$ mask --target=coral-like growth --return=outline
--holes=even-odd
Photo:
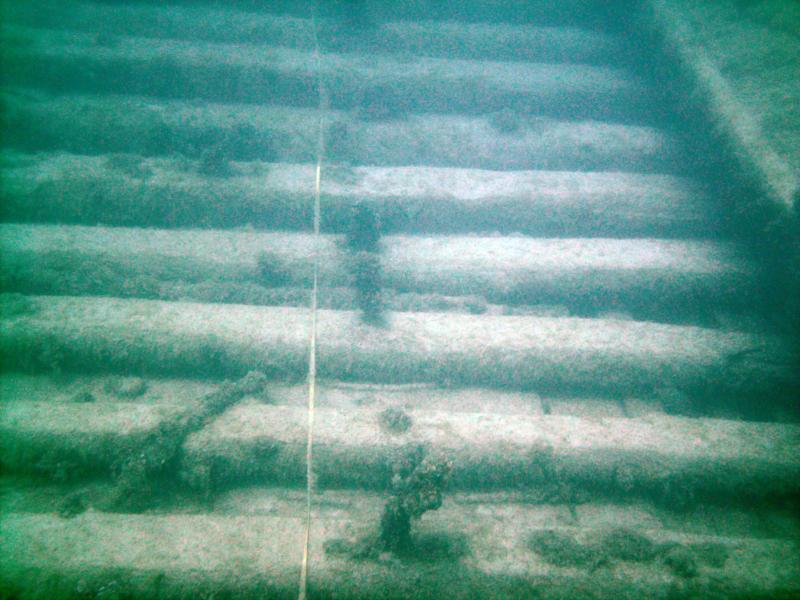
[[[328,126],[325,137],[327,144],[328,153],[332,159],[339,163],[347,164],[353,162],[354,148],[357,144],[357,139],[354,131],[347,121],[339,120],[332,123]]]
[[[225,142],[229,156],[234,156],[240,160],[275,162],[279,157],[274,139],[269,130],[258,130],[250,123],[240,123],[225,135]]]
[[[453,465],[451,460],[441,457],[426,456],[425,448],[418,446],[404,449],[399,459],[395,462],[392,483],[392,496],[385,505],[380,525],[380,543],[387,551],[406,551],[411,545],[411,519],[417,519],[430,510],[436,510],[442,505],[443,491],[450,477]]]
[[[237,390],[244,395],[255,395],[262,394],[265,390],[268,381],[266,375],[260,371],[250,371],[236,383]]]
[[[242,395],[234,384],[226,380],[220,385],[218,389],[203,397],[201,401],[203,416],[205,418],[218,415],[241,399]]]
[[[379,217],[373,208],[363,202],[358,202],[353,206],[351,218],[346,237],[347,246],[350,250],[355,251],[377,252],[380,238],[380,221]]]
[[[130,377],[128,378],[112,378],[107,381],[104,386],[104,390],[108,393],[123,399],[133,399],[141,397],[146,393],[148,387],[146,381],[137,377]]]
[[[402,409],[394,407],[389,407],[380,413],[379,418],[381,426],[386,430],[392,433],[404,433],[412,426],[412,418]]]
[[[105,509],[112,511],[138,512],[151,507],[155,494],[169,487],[172,476],[170,470],[176,467],[175,459],[188,435],[208,424],[218,415],[247,396],[258,396],[263,398],[266,392],[267,378],[263,372],[251,371],[235,382],[225,381],[217,389],[203,397],[197,407],[172,422],[164,424],[142,444],[138,442],[121,451],[111,468],[115,486]],[[210,466],[198,465],[189,473],[183,476],[184,482],[210,493]]]
[[[88,390],[83,390],[71,396],[70,401],[74,403],[92,403],[96,401],[95,396]]]
[[[714,568],[722,568],[727,558],[727,548],[718,544],[711,544],[688,546],[675,542],[670,542],[659,544],[642,534],[626,528],[616,528],[604,533],[597,542],[586,544],[579,543],[571,534],[550,530],[533,532],[528,542],[528,546],[550,564],[560,567],[586,568],[592,572],[603,566],[610,566],[618,562],[651,563],[657,559],[674,575],[684,578],[692,578],[698,574],[698,561]]]
[[[237,174],[238,168],[230,161],[239,160],[250,161],[254,160],[267,161],[274,161],[277,157],[274,144],[269,132],[256,129],[252,124],[239,124],[228,130],[220,129],[209,129],[196,133],[192,139],[180,140],[176,143],[185,148],[184,152],[189,155],[199,155],[197,169],[200,174],[212,177],[227,178]]]
[[[529,541],[529,547],[543,557],[548,563],[562,567],[574,567],[585,566],[593,562],[595,555],[591,548],[578,542],[570,535],[552,530],[535,531]]]
[[[240,401],[243,397],[264,394],[267,383],[266,375],[259,371],[251,371],[234,383],[227,381],[222,383],[217,390],[204,397],[202,403],[204,413],[203,417],[207,419],[216,416],[234,404]]]
[[[604,549],[609,557],[625,561],[636,562],[649,562],[656,556],[658,548],[655,543],[645,536],[632,530],[624,528],[617,528],[607,533],[603,536],[602,543]]]
[[[73,518],[81,514],[86,511],[88,507],[84,496],[79,492],[75,492],[64,497],[60,503],[57,511],[59,516],[65,519]]]
[[[350,258],[349,266],[353,286],[356,292],[356,299],[365,323],[378,326],[384,325],[381,291],[382,282],[381,277],[382,270],[380,258],[380,220],[373,208],[364,203],[357,203],[353,208],[349,226],[346,234],[345,245]]]
[[[115,484],[115,489],[112,495],[111,504],[108,508],[112,510],[127,512],[138,512],[149,508],[152,502],[153,493],[152,478],[155,474],[159,465],[152,464],[145,452],[132,454],[115,465],[113,469]]]
[[[381,292],[381,270],[380,259],[377,254],[368,252],[357,252],[352,257],[352,273],[353,283],[356,293],[356,302],[362,313],[362,318],[365,323],[372,325],[383,325],[383,304]]]
[[[695,577],[698,573],[698,568],[696,559],[692,551],[684,546],[676,544],[675,546],[664,551],[663,556],[664,564],[676,575],[686,578],[690,578]]]

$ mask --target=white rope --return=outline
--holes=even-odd
[[[313,457],[313,435],[316,393],[316,356],[319,256],[321,176],[324,149],[324,122],[327,103],[321,75],[321,64],[317,31],[316,17],[312,7],[312,29],[314,41],[314,54],[318,79],[319,111],[317,157],[315,175],[314,214],[314,239],[313,282],[311,301],[311,330],[308,365],[308,392],[306,462],[306,476],[307,480],[305,526],[299,587],[298,600],[305,600],[307,596],[307,588],[312,499],[314,484]]]

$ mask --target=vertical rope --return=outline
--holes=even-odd
[[[313,457],[313,435],[316,394],[316,357],[318,297],[319,255],[321,176],[324,148],[324,123],[327,101],[322,79],[320,55],[315,12],[312,7],[312,28],[314,43],[314,54],[318,83],[319,104],[317,149],[314,196],[314,218],[313,223],[314,235],[313,282],[311,298],[311,329],[308,365],[308,403],[307,414],[306,475],[307,480],[305,526],[299,587],[298,600],[306,600],[309,559],[309,551],[311,520],[312,496],[314,484]]]

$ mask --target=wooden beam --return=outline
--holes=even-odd
[[[319,314],[318,371],[319,377],[392,383],[423,381],[534,390],[602,394],[635,393],[667,386],[693,393],[773,397],[791,387],[796,374],[786,342],[771,336],[654,323],[605,319],[479,316],[448,313],[390,313],[385,327],[364,326],[356,313],[322,310]],[[239,377],[255,368],[274,376],[300,379],[305,375],[310,316],[306,309],[181,303],[103,298],[49,297],[23,297],[3,296],[4,319],[0,331],[0,349],[7,368],[101,370]]]
[[[364,203],[377,213],[383,233],[519,233],[552,237],[711,237],[719,229],[710,199],[701,187],[687,179],[668,175],[621,172],[514,171],[502,172],[475,169],[416,166],[400,167],[346,167],[325,164],[322,174],[322,226],[325,231],[346,232],[356,203]],[[200,161],[171,158],[145,158],[133,155],[97,155],[57,153],[22,154],[8,151],[4,167],[2,220],[17,222],[55,222],[160,227],[254,227],[260,229],[311,230],[313,209],[314,171],[313,165],[228,161],[222,164],[230,171],[223,177],[208,173]]]

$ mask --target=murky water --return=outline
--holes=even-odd
[[[798,363],[793,312],[797,173],[793,24],[800,18],[792,3],[579,2],[176,2],[3,2],[0,245],[0,503],[0,596],[12,598],[358,597],[377,598],[789,597],[798,592]]]

